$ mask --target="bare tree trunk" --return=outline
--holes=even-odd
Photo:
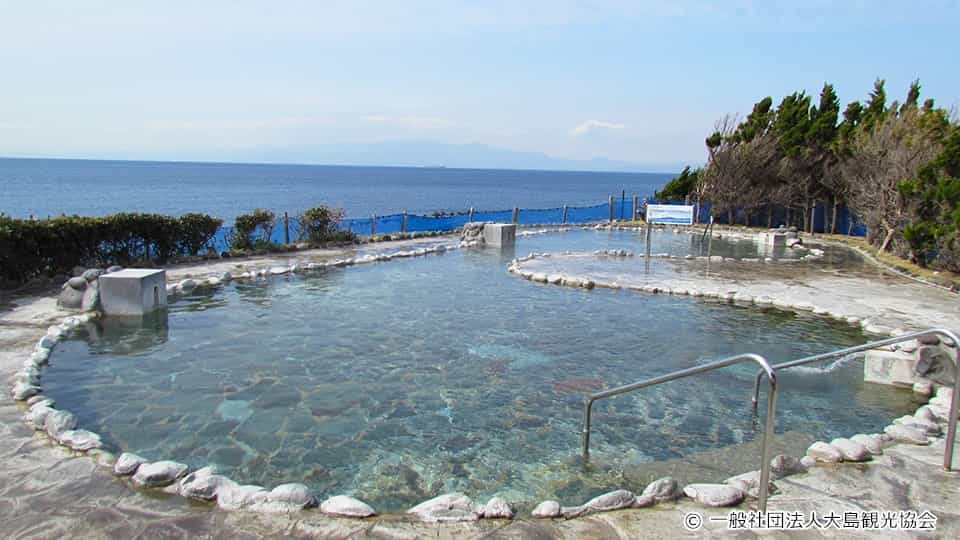
[[[882,252],[886,251],[889,244],[893,237],[895,233],[895,229],[885,227],[887,230],[887,234],[886,234],[882,243],[879,249]]]
[[[728,225],[734,225],[734,212],[732,209],[728,209],[727,214],[727,219]]]
[[[773,208],[772,204],[768,204],[767,207],[768,212],[767,213],[767,226],[768,228],[772,228],[773,223]]]
[[[801,223],[802,224],[801,231],[807,231],[809,214],[808,212],[809,208],[809,204],[807,201],[802,208],[802,214],[803,212]]]
[[[831,224],[831,228],[830,230],[831,234],[836,234],[836,230],[838,215],[838,203],[836,198],[834,198],[833,201],[832,215]]]

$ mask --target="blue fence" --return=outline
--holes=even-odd
[[[456,229],[471,221],[470,211],[451,213],[437,213],[433,215],[395,214],[365,218],[349,218],[341,220],[338,228],[358,235],[387,234],[407,232],[447,231]],[[628,198],[613,199],[612,208],[609,201],[591,206],[568,206],[565,213],[563,207],[539,209],[516,209],[516,222],[523,225],[568,223],[577,224],[610,220],[632,219],[635,211],[633,200]],[[270,241],[277,244],[299,240],[301,228],[298,219],[289,216],[286,229],[282,218],[278,219],[270,235]],[[841,207],[838,211],[836,233],[858,236],[866,236],[866,229],[847,208]],[[479,210],[472,212],[472,221],[481,222],[512,222],[514,218],[514,209],[485,211]],[[832,210],[824,205],[817,205],[814,214],[814,232],[826,232]],[[218,252],[228,248],[234,227],[221,227],[213,239]],[[755,226],[767,226],[767,210],[751,214],[749,224]],[[774,226],[787,222],[786,208],[774,207],[772,222]],[[709,221],[712,209],[708,201],[698,208],[698,221],[702,223]],[[637,201],[641,212],[644,204],[684,204],[683,201],[662,201],[649,199]],[[747,214],[741,209],[734,212],[734,224],[745,224]],[[729,217],[725,211],[713,216],[716,223],[727,223]],[[263,237],[263,231],[256,231],[255,235]],[[404,216],[407,224],[404,229]]]

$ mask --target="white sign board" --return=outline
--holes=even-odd
[[[688,224],[693,224],[693,216],[694,206],[680,205],[668,205],[648,204],[646,208],[646,222],[651,223]]]

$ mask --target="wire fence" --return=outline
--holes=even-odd
[[[518,208],[503,210],[473,210],[428,214],[416,214],[398,213],[381,216],[372,215],[367,218],[346,218],[339,221],[338,228],[362,236],[401,233],[454,231],[471,222],[503,222],[524,225],[547,224],[579,224],[595,222],[632,219],[642,214],[647,204],[668,204],[683,205],[684,201],[630,198],[624,196],[620,198],[611,197],[606,202],[589,206],[566,206],[551,208]],[[866,228],[848,208],[838,208],[835,227],[832,217],[832,209],[824,205],[816,205],[813,212],[813,232],[826,232],[833,227],[838,234],[866,236]],[[789,223],[787,208],[775,207],[770,211],[748,213],[741,209],[731,212],[718,212],[713,219],[718,223],[729,223],[731,216],[735,224],[749,224],[753,226],[767,226],[768,220],[773,226]],[[295,242],[301,239],[301,226],[297,217],[285,214],[278,219],[268,241],[278,244]],[[234,227],[221,227],[214,238],[214,245],[218,251],[228,250]],[[696,222],[707,223],[713,211],[710,202],[704,202],[695,210]],[[262,237],[264,232],[257,230],[255,236]]]

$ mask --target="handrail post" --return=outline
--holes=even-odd
[[[517,224],[518,220],[519,208],[515,206],[513,210],[512,223]]]
[[[562,210],[562,224],[566,224],[567,222],[567,209],[568,209],[567,205],[563,205]]]
[[[472,223],[474,219],[474,207],[470,207],[469,210],[468,222]]]
[[[402,213],[401,224],[401,233],[406,233],[407,225],[407,213],[404,209]]]
[[[611,224],[614,220],[614,196],[610,195],[608,200],[609,216],[609,221]]]
[[[371,236],[375,235],[376,233],[376,213],[372,214],[371,223]]]
[[[592,407],[594,400],[591,396],[585,402],[583,432],[583,456],[585,461],[589,459],[589,450]]]
[[[289,221],[288,212],[284,211],[284,232],[285,244],[290,244],[289,227]]]

